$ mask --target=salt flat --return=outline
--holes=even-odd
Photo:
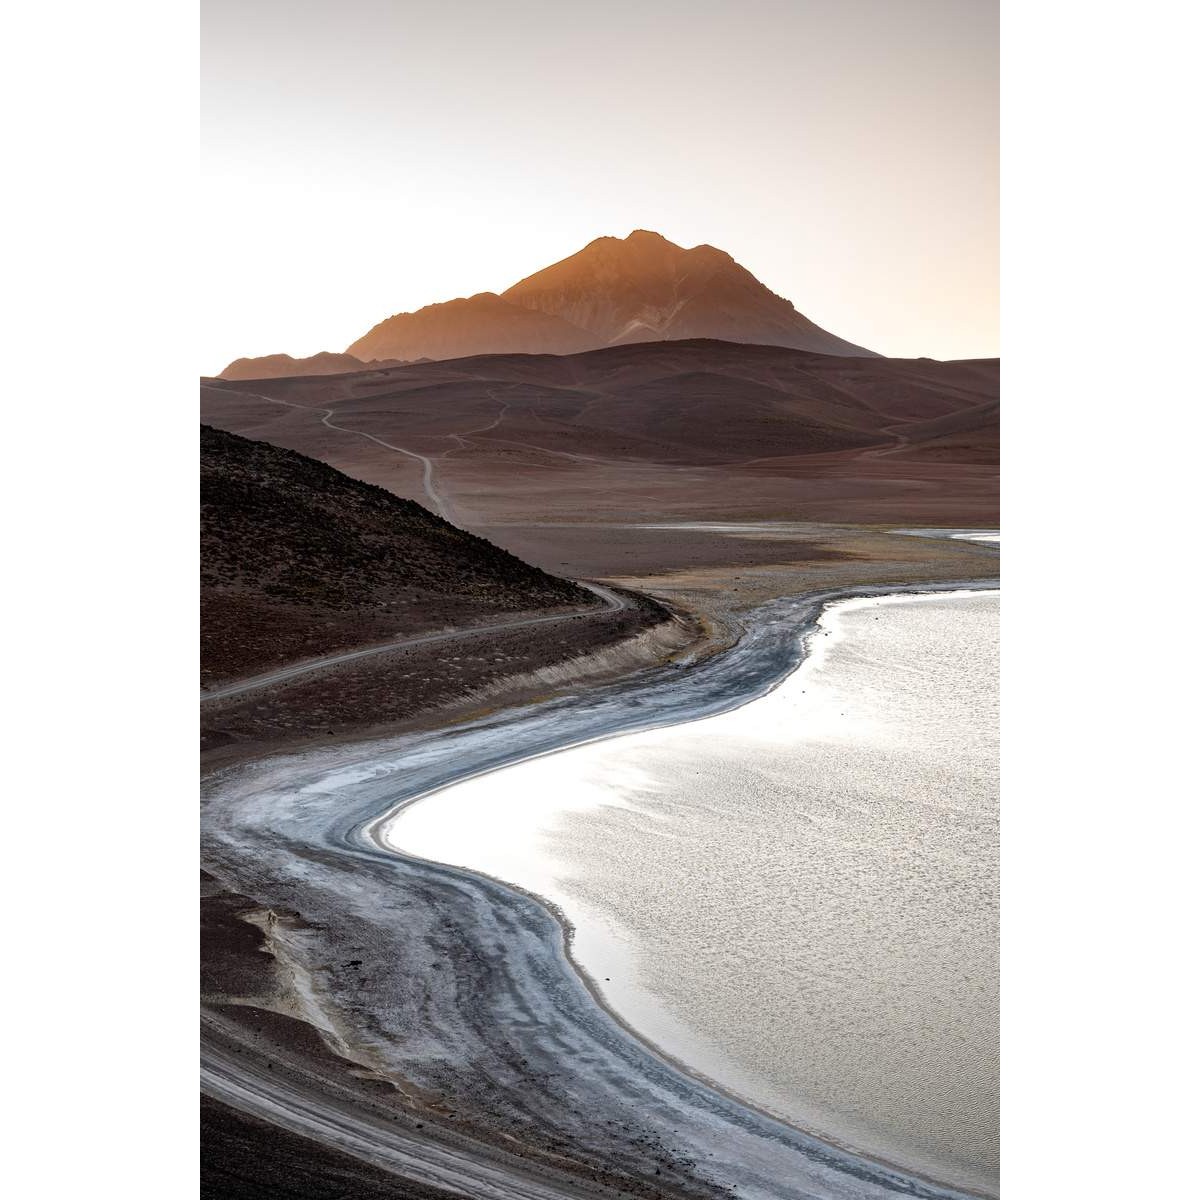
[[[574,956],[608,1004],[646,1037],[689,1067],[793,1123],[949,1183],[993,1191],[997,1167],[997,724],[998,592],[845,601],[826,611],[804,664],[767,695],[717,717],[588,744],[467,780],[399,813],[386,837],[406,852],[479,870],[545,896],[575,925]]]

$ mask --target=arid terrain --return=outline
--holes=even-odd
[[[614,600],[533,566],[408,501],[291,451],[201,426],[201,680],[206,689],[201,745],[206,748],[265,737],[282,738],[380,726],[461,700],[516,670],[529,670],[621,640],[669,619],[669,613],[637,595]],[[328,664],[286,679],[227,694],[229,680],[266,679],[291,663]]]
[[[350,860],[344,886],[378,890],[369,920],[336,918],[327,892],[303,882],[314,865],[339,861],[329,846],[307,850],[282,838],[272,819],[270,841],[238,867],[216,848],[205,881],[204,1045],[223,1097],[232,1085],[285,1102],[284,1113],[320,1113],[354,1134],[312,1137],[313,1128],[286,1115],[282,1137],[257,1107],[210,1098],[204,1110],[206,1196],[426,1197],[435,1177],[455,1196],[734,1197],[740,1191],[712,1184],[714,1165],[725,1162],[745,1181],[751,1163],[732,1148],[713,1159],[682,1147],[715,1144],[703,1130],[681,1141],[679,1115],[651,1116],[636,1102],[598,1111],[589,1097],[588,1052],[564,1057],[555,1015],[540,999],[512,1015],[502,1006],[524,976],[516,958],[480,956],[467,913],[479,912],[480,899],[453,900],[442,881],[392,879],[385,864]],[[619,685],[625,677],[651,680],[674,671],[685,685],[690,668],[738,642],[750,614],[779,596],[993,577],[999,563],[995,550],[979,544],[797,522],[785,527],[635,530],[572,527],[555,534],[578,539],[577,556],[630,564],[606,580],[651,596],[681,616],[641,632],[630,624],[611,641],[599,625],[621,614],[576,619],[550,639],[530,632],[492,659],[501,642],[407,662],[402,654],[337,668],[250,696],[204,705],[209,773],[279,750],[333,749],[368,736],[435,737],[517,713]],[[407,1068],[380,1069],[373,1041],[344,1033],[381,1004]],[[332,1036],[312,1004],[307,973],[321,962],[321,989],[343,996],[353,1018]],[[464,694],[457,687],[462,671],[492,671],[487,694]],[[577,669],[538,675],[527,667],[554,656]],[[891,1187],[871,1181],[846,1195],[891,1195]],[[413,675],[443,684],[441,693],[412,690]],[[419,1060],[432,1034],[432,1076]],[[952,1194],[918,1185],[914,1194],[941,1197]],[[587,654],[584,634],[601,648]],[[448,1020],[460,1013],[466,1030]]]
[[[856,524],[991,525],[998,519],[999,367],[997,360],[949,362],[834,357],[775,347],[689,341],[632,345],[568,356],[516,355],[486,356],[336,376],[238,381],[204,380],[201,417],[212,425],[306,453],[351,475],[423,503],[472,531],[550,523],[642,524],[669,521],[813,521]]]
[[[997,517],[998,363],[836,357],[781,347],[684,340],[619,346],[567,356],[504,354],[320,376],[203,381],[205,678],[202,724],[203,766],[214,793],[204,884],[204,1044],[210,1084],[203,1111],[205,1196],[385,1197],[732,1197],[760,1146],[732,1109],[723,1129],[737,1174],[687,1148],[712,1144],[703,1109],[644,1111],[609,1066],[589,1076],[598,1045],[573,1021],[541,1038],[541,1023],[562,1015],[515,996],[551,968],[480,953],[474,920],[494,902],[457,883],[332,843],[308,848],[270,821],[250,848],[241,806],[220,799],[220,789],[281,751],[349,752],[365,739],[405,737],[422,746],[631,685],[667,688],[739,645],[756,613],[779,598],[995,578],[995,546],[898,532],[901,528],[994,526]],[[820,1151],[791,1148],[759,1178],[800,1170],[788,1188],[809,1189],[828,1167]],[[847,1195],[951,1194],[871,1170]],[[335,1028],[314,998],[313,967],[348,1019]],[[552,921],[528,953],[561,953]],[[345,896],[373,895],[359,920]],[[379,1067],[385,1043],[408,1065]],[[353,1033],[384,1021],[388,1035]]]
[[[364,643],[471,624],[512,613],[588,607],[596,599],[571,582],[533,568],[482,539],[455,528],[418,505],[293,452],[202,425],[201,429],[202,683],[209,684]]]

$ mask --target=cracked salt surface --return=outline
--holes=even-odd
[[[478,870],[548,898],[576,927],[573,954],[611,1007],[653,1043],[719,1084],[803,1128],[958,1186],[995,1191],[998,1171],[997,922],[998,592],[844,600],[825,611],[805,663],[769,694],[727,714],[576,747],[467,780],[402,811],[388,829],[387,841],[409,853]]]

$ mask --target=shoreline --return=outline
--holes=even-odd
[[[772,1141],[791,1141],[791,1151],[819,1167],[827,1168],[834,1178],[825,1182],[835,1184],[825,1194],[859,1196],[902,1193],[926,1196],[964,1196],[977,1194],[937,1183],[810,1134],[759,1112],[746,1102],[716,1088],[722,1108],[735,1107],[757,1127],[757,1135]],[[452,733],[449,740],[456,742],[471,734],[484,733],[483,757],[488,760],[469,773],[476,775],[539,753],[553,753],[574,745],[615,736],[632,730],[680,723],[670,716],[661,719],[633,719],[628,703],[607,728],[557,743],[542,750],[529,753],[520,747],[500,753],[488,752],[487,735],[494,727],[505,733],[507,725],[543,723],[563,711],[588,712],[612,703],[614,692],[619,710],[622,697],[628,701],[635,693],[669,684],[672,692],[687,682],[688,670],[680,674],[659,668],[639,672],[632,678],[604,685],[597,690],[599,696],[567,697],[538,706],[477,721]],[[772,631],[782,620],[790,626],[789,635],[785,635],[784,670],[780,674],[777,662],[749,693],[733,697],[718,697],[715,710],[725,711],[749,702],[775,687],[805,659],[809,635],[829,603],[857,596],[934,593],[961,590],[987,591],[997,589],[995,578],[917,583],[907,586],[897,583],[850,586],[809,593],[786,602],[764,605],[754,611],[760,616],[767,610],[785,610],[782,616],[771,613],[764,622],[767,632]],[[634,1059],[649,1052],[665,1069],[685,1077],[693,1093],[703,1089],[711,1094],[715,1086],[671,1059],[666,1059],[622,1021],[610,1012],[570,953],[568,927],[557,913],[540,900],[534,899],[509,885],[487,880],[490,887],[482,889],[494,895],[497,890],[508,893],[509,899],[501,898],[501,906],[522,908],[532,902],[549,920],[554,930],[555,952],[551,957],[564,965],[591,1005],[600,1010],[606,1020],[620,1029],[622,1036],[636,1044]],[[400,808],[447,785],[445,778],[397,800],[394,796],[381,808],[373,804],[373,811],[348,824],[336,821],[333,829],[325,829],[325,850],[382,856],[392,863],[406,863],[428,876],[439,877],[456,876],[473,888],[487,878],[453,868],[439,868],[422,860],[411,859],[389,848],[381,848],[374,834],[384,820]],[[726,1188],[710,1177],[708,1183],[720,1188],[714,1193],[702,1180],[694,1178],[677,1182],[680,1195],[726,1194]],[[779,1186],[781,1179],[790,1180],[787,1169],[781,1162],[775,1170],[786,1172],[782,1176],[765,1169],[757,1178],[767,1189],[741,1189],[740,1194],[784,1194],[770,1186],[772,1179]],[[353,747],[356,758],[381,750],[397,739],[384,739],[373,744],[366,743]],[[290,762],[293,767],[311,765],[320,754],[286,755],[273,763]],[[715,656],[721,664],[756,631],[747,626],[736,646]],[[224,775],[254,774],[252,767],[244,772],[232,768],[217,773],[217,791]],[[818,1186],[810,1171],[807,1180],[796,1180],[796,1186]],[[423,740],[418,735],[399,739],[402,744],[419,743]],[[582,1024],[595,1024],[594,1015],[584,1013]],[[704,1101],[704,1096],[692,1095],[693,1108],[697,1099]],[[776,1126],[782,1136],[772,1134],[770,1126]],[[331,998],[332,1011],[337,1014],[337,1002]],[[624,1055],[626,1071],[630,1067],[629,1056]],[[535,1021],[538,1011],[535,1004],[531,1009]],[[351,763],[342,763],[342,769],[350,768]],[[671,1119],[680,1121],[676,1112]],[[699,664],[701,674],[706,663]]]
[[[807,1128],[773,1112],[727,1085],[721,1083],[682,1058],[664,1049],[607,1001],[598,982],[575,953],[576,924],[556,900],[513,882],[477,868],[421,858],[387,841],[387,830],[405,810],[435,798],[437,794],[461,783],[537,759],[550,757],[576,748],[655,729],[671,728],[736,711],[765,697],[801,669],[811,656],[813,639],[825,614],[836,605],[859,599],[908,598],[1000,593],[999,579],[934,585],[916,584],[885,590],[847,589],[854,594],[830,596],[796,632],[798,655],[789,668],[764,688],[724,708],[684,720],[603,733],[458,776],[451,781],[401,801],[365,825],[360,833],[380,850],[402,858],[477,875],[543,906],[554,918],[562,933],[563,956],[596,1002],[629,1035],[665,1063],[765,1118],[859,1159],[937,1187],[984,1200],[993,1200],[994,1193],[946,1183],[931,1175],[868,1152],[825,1131]]]

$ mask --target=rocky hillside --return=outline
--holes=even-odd
[[[455,625],[484,622],[500,614],[595,604],[594,596],[577,585],[534,568],[483,539],[456,528],[415,503],[354,479],[301,454],[201,425],[201,467],[202,676],[205,683],[253,674],[283,663],[348,647]]]

